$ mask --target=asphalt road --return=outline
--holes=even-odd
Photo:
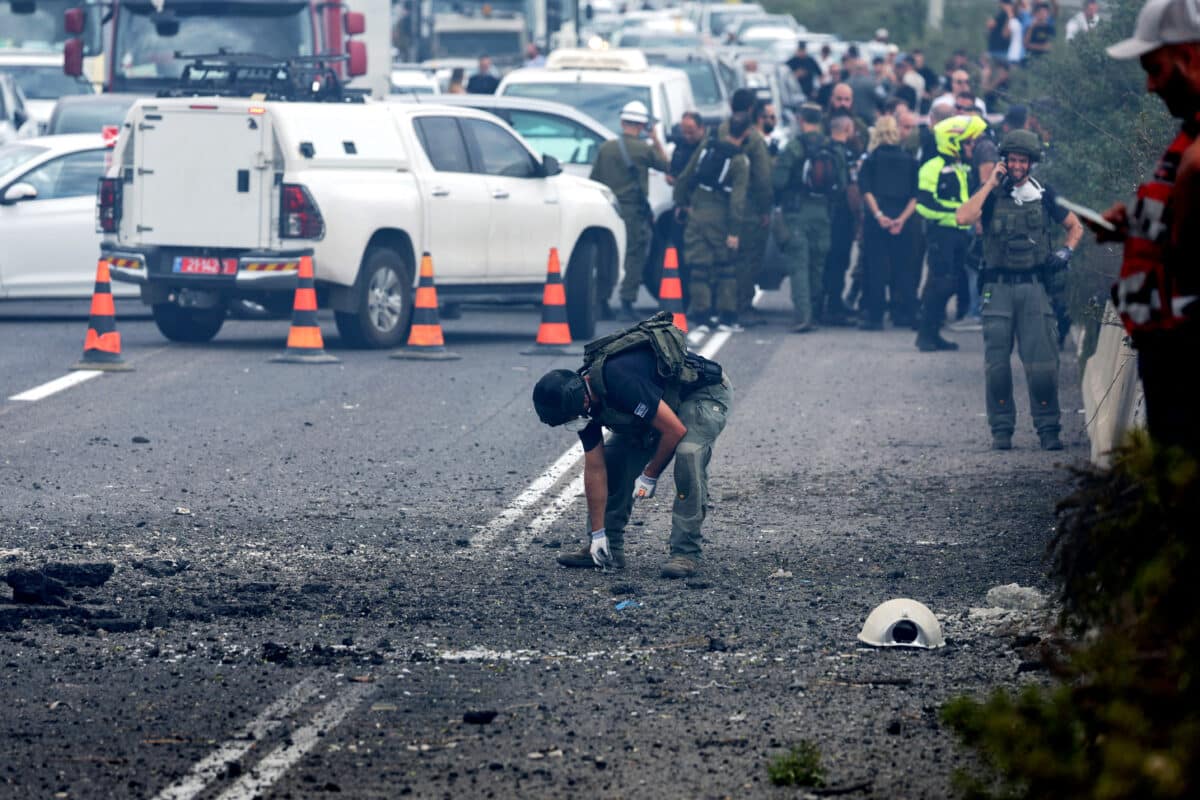
[[[6,399],[61,377],[79,355],[86,323],[86,303],[0,306],[0,567],[42,569],[53,562],[111,564],[115,571],[101,587],[73,586],[57,606],[0,603],[0,683],[7,708],[0,720],[0,796],[25,797],[652,797],[796,796],[768,783],[767,762],[803,738],[820,745],[829,784],[874,797],[945,797],[952,770],[968,763],[936,718],[936,706],[952,695],[1037,679],[1036,617],[971,615],[997,584],[1041,585],[1041,558],[1070,475],[1060,466],[1088,457],[1073,357],[1063,355],[1064,453],[1038,451],[1018,370],[1015,450],[992,453],[983,412],[981,334],[951,334],[964,348],[956,354],[919,354],[908,331],[786,333],[782,312],[773,324],[705,342],[735,381],[735,408],[712,461],[712,499],[703,572],[685,583],[658,578],[670,522],[671,482],[633,516],[625,572],[564,571],[553,558],[586,534],[569,435],[540,426],[529,405],[531,386],[541,372],[576,360],[522,356],[538,325],[532,310],[475,311],[445,323],[447,344],[462,361],[417,364],[341,348],[329,319],[323,325],[334,366],[270,364],[283,345],[288,322],[232,321],[203,347],[167,344],[137,304],[117,304],[124,355],[135,371],[102,376],[33,402]],[[941,617],[950,645],[937,651],[872,651],[855,638],[873,606],[901,595],[924,601]]]

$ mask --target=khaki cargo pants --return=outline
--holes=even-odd
[[[1060,413],[1058,395],[1058,373],[1059,361],[1056,317],[1040,280],[1027,283],[987,282],[982,288],[982,323],[985,348],[986,402],[988,421],[993,434],[1011,435],[1015,426],[1016,413],[1013,403],[1011,356],[1015,339],[1021,361],[1024,365],[1034,426],[1039,434],[1058,434],[1060,430]]]
[[[732,405],[733,389],[726,375],[722,383],[697,390],[682,401],[678,415],[688,431],[676,449],[674,460],[675,497],[669,546],[671,556],[682,555],[697,561],[701,556],[701,529],[708,505],[708,469],[714,443],[724,428]],[[609,492],[606,505],[605,526],[611,550],[615,553],[624,553],[624,532],[633,508],[632,494],[635,481],[654,454],[653,444],[638,437],[615,434],[605,446],[605,459]],[[642,504],[655,503],[652,499]]]

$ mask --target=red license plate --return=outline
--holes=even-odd
[[[174,258],[173,271],[177,273],[186,274],[211,275],[232,275],[237,273],[238,261],[234,258],[198,257],[185,257]]]

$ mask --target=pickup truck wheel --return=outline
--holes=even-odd
[[[353,312],[334,312],[338,331],[344,341],[351,346],[369,348],[386,348],[399,346],[404,342],[410,326],[413,302],[413,268],[402,255],[391,248],[373,246],[366,254],[355,290],[357,309]]]
[[[595,242],[589,239],[580,242],[576,247],[569,262],[565,278],[566,304],[570,334],[573,340],[587,341],[594,337],[599,301],[597,297],[597,271],[599,267],[599,248]]]
[[[225,320],[227,310],[223,307],[199,309],[191,308],[183,308],[173,303],[153,304],[152,312],[155,323],[162,334],[170,341],[196,343],[211,341],[220,330]]]

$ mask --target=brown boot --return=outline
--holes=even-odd
[[[682,555],[675,555],[665,564],[661,572],[662,578],[677,579],[691,577],[698,570],[699,566],[698,562],[692,559]]]

